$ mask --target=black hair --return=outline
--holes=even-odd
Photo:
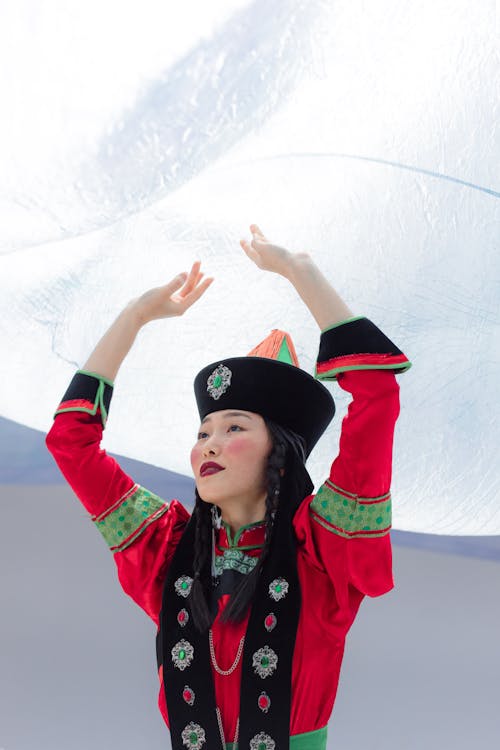
[[[290,520],[303,498],[313,492],[313,484],[305,467],[306,453],[306,446],[304,438],[293,431],[263,417],[272,439],[273,448],[268,458],[266,469],[266,486],[265,541],[257,563],[251,572],[244,575],[236,588],[232,593],[221,617],[222,622],[241,622],[253,600],[258,580],[269,552],[274,516],[280,502],[285,502],[290,505]],[[193,571],[194,576],[190,594],[190,604],[195,627],[201,632],[206,630],[213,624],[207,603],[212,585],[211,561],[212,541],[212,504],[204,501],[195,487],[195,507],[193,513],[196,519]],[[280,469],[285,469],[284,475],[280,475]]]

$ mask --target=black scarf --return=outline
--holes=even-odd
[[[269,551],[260,574],[246,632],[242,661],[240,696],[240,716],[238,748],[248,750],[252,747],[280,750],[289,749],[292,663],[301,603],[301,597],[296,558],[296,542],[293,531],[292,520],[295,509],[281,501],[274,519]],[[222,744],[216,713],[215,691],[210,657],[208,631],[200,634],[194,626],[188,597],[177,593],[189,591],[193,575],[193,560],[196,520],[192,515],[174,553],[164,585],[159,629],[156,642],[158,668],[163,663],[163,676],[170,728],[172,749],[200,748],[204,750],[217,750]],[[192,661],[182,670],[173,663],[172,650],[177,644],[177,654],[184,645],[184,659],[177,655],[177,664],[189,662],[189,648],[194,648]],[[265,677],[260,676],[253,664],[255,653],[264,648],[264,652],[256,656],[259,671],[269,670],[268,662],[277,658],[277,668]],[[270,705],[267,711],[259,707],[258,698],[263,690],[270,697]],[[276,615],[276,624],[269,632],[265,625],[265,619],[271,612]],[[192,705],[182,697],[186,685],[195,693]],[[187,623],[181,626],[177,614],[185,608],[189,615]],[[201,742],[202,732],[190,723],[198,724],[204,732],[205,741]],[[182,589],[183,575],[187,578]]]

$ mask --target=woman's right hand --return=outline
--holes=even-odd
[[[152,320],[183,315],[186,310],[196,301],[200,298],[213,281],[213,277],[208,277],[201,281],[203,275],[200,271],[201,261],[195,261],[189,274],[184,272],[178,275],[167,284],[163,286],[153,288],[131,301],[130,305],[132,305],[138,314],[141,326]]]

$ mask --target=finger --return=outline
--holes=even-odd
[[[201,261],[195,261],[192,266],[189,275],[189,279],[195,278],[198,273],[201,265]]]
[[[188,276],[187,276],[182,292],[184,293],[194,287],[199,281],[204,274],[202,272],[198,272],[202,261],[195,261]]]
[[[192,265],[190,270],[187,276],[189,280],[193,278],[198,272],[201,264],[201,261],[195,261]]]
[[[191,300],[195,301],[205,290],[210,284],[213,280],[213,277],[208,277],[202,281],[190,290],[181,290],[180,295],[183,303],[187,300]]]
[[[242,239],[240,242],[241,245],[245,251],[246,253],[251,255],[255,254],[255,251],[247,240]]]
[[[184,298],[182,302],[182,306],[183,310],[187,309],[191,305],[200,298],[213,281],[215,279],[212,277],[207,277],[197,288],[192,291]]]
[[[182,272],[172,279],[169,283],[165,285],[165,289],[166,288],[173,290],[179,289],[184,283],[187,277],[187,272]]]
[[[253,224],[249,226],[253,234],[255,234],[259,235],[263,238],[265,238],[265,236],[257,224]]]
[[[183,294],[190,291],[196,286],[197,286],[201,279],[204,275],[204,273],[200,272],[195,276],[192,277],[194,278],[188,278],[182,290]]]
[[[258,265],[260,257],[258,252],[250,245],[249,246],[248,242],[244,248],[247,256],[250,260]]]

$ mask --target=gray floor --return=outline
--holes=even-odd
[[[158,691],[154,644],[155,626],[119,588],[111,555],[69,487],[65,485],[1,485],[0,572],[0,750],[169,750],[168,733],[156,705]],[[366,599],[348,637],[339,690],[329,727],[329,748],[339,750],[463,750],[500,747],[500,720],[497,709],[500,699],[500,649],[498,643],[500,616],[500,562],[401,546],[394,543],[395,590],[378,599]]]

